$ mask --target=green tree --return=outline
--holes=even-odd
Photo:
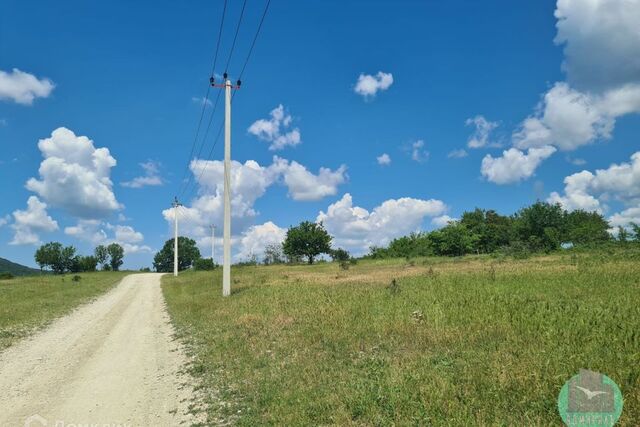
[[[106,247],[107,251],[109,255],[110,261],[109,263],[112,271],[118,271],[120,267],[123,263],[124,254],[124,250],[122,246],[116,243],[112,243]]]
[[[61,260],[63,267],[63,271],[77,272],[78,268],[76,256],[76,248],[72,246],[68,246],[61,249]]]
[[[283,244],[283,251],[289,258],[302,257],[306,257],[309,264],[313,264],[314,258],[322,253],[329,253],[331,249],[330,246],[332,238],[321,223],[313,223],[305,220],[295,227],[290,227],[287,232],[285,240]]]
[[[56,274],[61,274],[74,268],[75,249],[73,246],[65,247],[59,242],[49,242],[38,249],[34,256],[36,261],[42,270],[43,269],[48,267]]]
[[[479,235],[471,231],[465,225],[458,222],[451,222],[446,226],[429,234],[429,237],[438,255],[461,256],[465,254],[475,252],[479,239]]]
[[[426,256],[433,255],[434,251],[428,233],[414,233],[392,240],[388,247],[387,254],[388,257],[401,257],[408,258],[406,257]]]
[[[610,228],[609,224],[603,216],[596,212],[589,212],[582,210],[576,210],[566,214],[566,240],[576,245],[587,244],[607,241],[611,239],[608,229]]]
[[[109,254],[106,247],[104,245],[100,245],[95,248],[94,255],[99,265],[100,264],[101,265],[103,270],[106,270],[106,266],[108,265],[108,260]]]
[[[617,238],[619,242],[623,242],[624,243],[628,241],[629,239],[629,232],[624,227],[620,226],[618,228],[618,236]]]
[[[514,224],[514,231],[516,238],[526,244],[533,250],[542,250],[546,252],[559,249],[560,245],[565,237],[565,213],[559,204],[551,204],[544,202],[537,202],[532,205],[522,209],[515,214],[513,218]]]
[[[502,247],[509,245],[512,239],[512,221],[509,217],[500,215],[493,210],[485,210],[477,208],[473,211],[469,212],[464,212],[461,217],[460,223],[466,226],[470,231],[478,236],[477,251],[483,253],[491,253]]]
[[[344,262],[349,261],[351,258],[349,252],[344,249],[340,248],[336,248],[338,249],[332,249],[329,254],[331,257],[333,261]]]
[[[182,271],[191,267],[196,260],[202,258],[194,240],[183,236],[178,236],[178,270]],[[159,272],[172,272],[174,267],[174,239],[168,239],[165,243],[162,249],[155,255],[153,265],[155,270]]]
[[[48,268],[57,273],[63,272],[63,266],[61,260],[62,244],[58,242],[50,242],[39,247],[36,251],[34,256],[36,262],[40,267],[41,270]]]
[[[79,271],[86,272],[91,272],[96,271],[97,265],[98,263],[96,257],[92,256],[79,256],[78,259]]]
[[[640,242],[640,225],[639,225],[636,223],[632,222],[628,225],[630,225],[632,231],[633,237],[632,235],[633,238],[636,242]]]

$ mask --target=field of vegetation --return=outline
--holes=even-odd
[[[583,367],[606,374],[619,384],[624,396],[624,409],[619,425],[637,425],[640,413],[640,251],[637,245],[589,251],[572,250],[519,259],[497,255],[360,260],[357,264],[278,265],[233,267],[232,297],[221,298],[221,272],[184,272],[177,278],[166,275],[162,287],[179,337],[187,343],[194,359],[190,370],[204,395],[209,423],[232,422],[241,425],[561,425],[556,406],[560,387]]]
[[[75,275],[41,275],[20,277],[7,280],[0,280],[0,351],[22,338],[45,326],[52,320],[66,314],[79,305],[105,292],[115,286],[127,272],[94,272]]]

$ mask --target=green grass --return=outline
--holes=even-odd
[[[246,267],[234,269],[233,296],[223,299],[220,294],[220,273],[183,273],[178,279],[165,275],[162,287],[179,336],[188,343],[194,358],[191,373],[200,379],[210,424],[227,421],[240,425],[528,425],[562,425],[556,409],[556,398],[564,382],[583,368],[603,372],[619,384],[625,399],[620,425],[637,425],[640,413],[640,259],[636,250],[611,255],[599,252],[545,256],[516,261],[485,258],[362,261],[345,272],[333,263],[309,266]],[[397,278],[398,292],[387,288],[392,278]]]
[[[21,277],[8,280],[0,280],[0,351],[33,332],[46,325],[52,320],[66,314],[79,305],[114,287],[123,276],[129,273],[123,272],[97,272],[77,274],[82,278],[77,283],[72,280],[73,275],[46,275]]]

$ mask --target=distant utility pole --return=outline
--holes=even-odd
[[[241,82],[239,79],[234,87],[228,77],[226,71],[223,76],[224,80],[224,84],[219,85],[215,84],[213,76],[210,79],[211,86],[225,89],[225,136],[224,159],[224,213],[223,236],[223,296],[229,296],[231,290],[230,285],[231,279],[230,275],[231,261],[231,197],[230,193],[231,189],[230,181],[231,163],[231,90],[240,88]]]
[[[172,205],[174,209],[174,276],[178,277],[178,210],[179,206],[183,206],[178,201],[176,196]]]
[[[212,224],[210,227],[211,227],[212,233],[212,260],[215,264],[215,230],[216,226]]]

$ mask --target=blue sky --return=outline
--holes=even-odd
[[[287,227],[302,220],[323,220],[338,245],[357,253],[416,229],[431,229],[477,206],[508,214],[538,199],[560,202],[568,209],[599,210],[617,226],[640,220],[640,157],[637,137],[640,126],[640,65],[630,59],[640,55],[640,41],[634,23],[640,16],[639,2],[559,0],[530,2],[414,1],[273,1],[233,106],[234,210],[234,248],[237,260],[261,251],[266,243],[279,241]],[[32,266],[36,244],[56,239],[88,253],[96,243],[119,241],[128,248],[125,267],[150,266],[153,254],[170,235],[171,211],[165,211],[180,190],[207,85],[224,1],[167,2],[73,1],[58,3],[8,0],[0,17],[0,195],[0,256]],[[223,116],[218,107],[200,161],[195,161],[188,175],[202,178],[192,193],[182,194],[184,233],[196,239],[207,256],[210,245],[206,224],[220,224],[220,163],[212,162],[200,173]],[[235,80],[246,56],[265,3],[251,0],[247,4],[228,72]],[[222,74],[243,2],[229,0],[216,73]],[[213,151],[212,161],[222,159],[222,139]]]

